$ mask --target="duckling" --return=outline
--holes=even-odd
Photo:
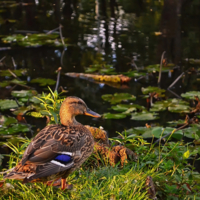
[[[60,117],[61,125],[51,125],[47,126],[38,133],[26,149],[21,160],[13,170],[3,177],[9,179],[14,179],[21,180],[25,183],[30,182],[44,182],[56,180],[61,178],[61,189],[65,190],[68,186],[66,182],[66,178],[75,170],[79,168],[90,155],[92,154],[94,145],[94,140],[91,132],[80,123],[76,121],[75,116],[78,115],[87,115],[98,118],[101,117],[99,114],[89,109],[86,104],[83,100],[77,97],[70,96],[65,99],[62,104],[60,110]]]

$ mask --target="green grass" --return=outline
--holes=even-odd
[[[33,183],[23,184],[19,181],[13,180],[7,180],[5,181],[13,186],[9,189],[6,187],[0,188],[0,199],[30,199],[78,199],[121,200],[119,199],[143,200],[148,199],[147,189],[145,185],[147,175],[152,177],[157,191],[156,195],[158,199],[175,200],[181,200],[185,199],[190,200],[196,200],[200,199],[200,180],[199,173],[195,172],[193,166],[189,165],[185,157],[186,152],[188,152],[187,147],[180,142],[169,142],[162,146],[155,147],[149,143],[149,145],[142,140],[140,142],[132,141],[132,144],[135,144],[135,152],[138,154],[139,158],[137,162],[131,161],[122,168],[118,165],[114,167],[109,166],[108,160],[99,159],[99,155],[94,154],[83,164],[82,168],[70,175],[68,178],[69,183],[74,185],[74,189],[63,191],[58,188],[48,186],[42,183]],[[24,150],[30,141],[25,139],[19,140],[19,144],[15,146],[10,143],[6,143],[13,151],[13,153],[9,155],[10,159],[8,163],[8,168],[15,166],[23,154]],[[95,162],[98,158],[99,162]]]
[[[129,161],[129,163],[122,168],[120,164],[114,167],[110,167],[108,158],[104,158],[99,154],[94,154],[83,164],[82,168],[70,175],[68,178],[69,183],[74,185],[74,189],[62,191],[62,190],[58,188],[48,186],[42,183],[33,183],[23,184],[19,181],[13,180],[6,180],[6,183],[13,186],[9,188],[4,185],[0,190],[0,199],[10,200],[15,199],[19,200],[23,199],[28,200],[37,199],[55,199],[90,200],[143,200],[148,199],[147,189],[145,184],[147,176],[152,176],[156,190],[156,197],[161,200],[200,200],[200,174],[195,170],[194,165],[200,151],[197,150],[198,146],[196,146],[192,143],[184,143],[184,141],[180,141],[176,142],[170,141],[170,136],[164,145],[159,144],[158,147],[146,142],[142,137],[135,134],[129,135],[125,130],[124,134],[120,133],[121,138],[111,138],[112,145],[119,144],[119,143],[134,151],[138,156],[138,161]],[[9,155],[3,155],[5,156],[9,156],[9,161],[6,167],[10,169],[16,165],[22,157],[25,149],[31,141],[28,139],[19,139],[15,138],[15,140],[10,140],[5,144],[14,152]],[[58,94],[51,91],[51,95],[44,96],[39,100],[43,101],[42,105],[51,116],[51,123],[55,123],[59,121],[58,114],[59,106],[61,101]],[[188,163],[189,158],[192,164]],[[3,178],[1,175],[0,182]],[[52,105],[49,104],[51,101]]]
[[[119,171],[118,167],[103,167],[97,170],[89,170],[89,169],[85,171],[82,169],[76,172],[69,177],[69,182],[75,186],[72,190],[63,191],[59,189],[52,187],[46,185],[41,183],[33,183],[23,184],[19,181],[13,180],[7,180],[6,182],[11,184],[15,188],[11,189],[3,189],[0,194],[0,199],[49,199],[95,199],[124,199],[143,200],[148,199],[147,196],[145,186],[145,181],[147,176],[150,175],[156,176],[157,174],[150,171],[146,173],[142,172],[142,170],[134,170],[134,168],[130,168],[130,165]]]

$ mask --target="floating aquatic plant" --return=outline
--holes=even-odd
[[[102,99],[106,101],[108,101],[112,104],[120,103],[120,102],[129,100],[133,101],[137,99],[136,98],[135,96],[128,93],[115,93],[114,95],[110,94],[108,94],[102,95]]]

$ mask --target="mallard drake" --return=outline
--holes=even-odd
[[[96,113],[89,109],[83,100],[77,97],[71,97],[66,98],[63,102],[60,109],[60,115],[61,125],[51,125],[47,126],[38,133],[26,149],[21,160],[17,165],[11,172],[3,177],[9,179],[14,179],[23,180],[23,183],[32,182],[39,182],[37,181],[45,182],[55,180],[61,177],[61,188],[64,189],[67,187],[66,180],[69,174],[81,166],[86,159],[92,154],[94,145],[94,140],[92,135],[90,131],[80,123],[76,121],[75,116],[78,115],[88,115],[94,117],[102,117]]]

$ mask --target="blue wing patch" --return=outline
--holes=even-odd
[[[60,154],[56,156],[55,159],[55,160],[66,163],[71,161],[72,160],[71,156],[62,154]]]

